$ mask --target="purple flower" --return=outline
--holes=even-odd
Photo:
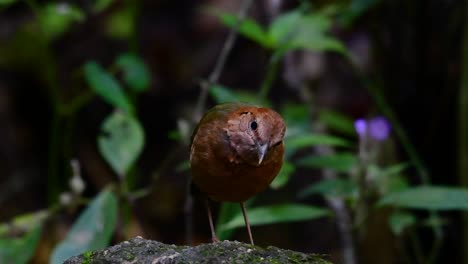
[[[391,125],[385,117],[380,116],[371,119],[367,121],[364,119],[357,119],[354,124],[356,131],[360,137],[364,137],[368,135],[373,139],[377,141],[385,141],[389,136],[391,129]]]
[[[370,120],[369,128],[369,132],[372,138],[373,138],[378,141],[382,141],[386,140],[389,136],[391,128],[391,126],[387,119],[384,117],[377,117]]]
[[[357,119],[354,124],[355,129],[357,133],[360,137],[364,137],[367,133],[367,122],[366,120],[361,118],[362,119]]]

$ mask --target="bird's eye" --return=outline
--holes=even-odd
[[[250,124],[251,131],[252,130],[256,130],[258,126],[257,122],[256,121],[252,121]]]

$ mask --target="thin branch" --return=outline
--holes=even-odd
[[[237,37],[237,31],[240,25],[245,18],[249,8],[252,4],[254,0],[244,0],[241,4],[241,6],[237,16],[237,22],[235,26],[231,29],[227,38],[223,46],[214,68],[207,80],[200,83],[201,91],[199,96],[194,114],[194,120],[197,121],[201,118],[203,112],[204,106],[206,102],[209,90],[212,85],[218,82],[221,73],[226,63],[228,55],[232,49],[234,44]]]

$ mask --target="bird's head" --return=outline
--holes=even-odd
[[[247,106],[241,108],[233,113],[228,120],[228,125],[226,131],[230,142],[230,146],[235,149],[240,158],[249,164],[255,166],[260,166],[267,158],[270,152],[275,148],[283,144],[285,132],[285,125],[281,116],[272,109],[252,106]]]

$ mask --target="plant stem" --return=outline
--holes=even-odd
[[[430,184],[430,180],[428,174],[427,169],[412,143],[411,142],[394,112],[386,100],[382,92],[378,90],[369,83],[369,81],[364,80],[365,87],[369,92],[374,99],[377,105],[380,110],[390,121],[397,137],[405,150],[412,163],[415,167],[418,173],[423,184]]]
[[[424,260],[421,248],[421,243],[416,233],[412,228],[409,235],[410,235],[411,242],[414,252],[415,262],[421,264],[425,263],[424,262]]]
[[[377,89],[375,84],[373,83],[359,71],[357,66],[350,60],[348,60],[356,76],[360,79],[362,84],[369,92],[374,99],[379,109],[390,121],[394,130],[396,135],[416,169],[423,185],[430,185],[430,179],[427,168],[411,142],[394,112],[386,100],[384,95],[381,91]],[[428,257],[428,261],[434,261],[439,252],[442,243],[443,237],[442,231],[440,225],[432,227],[434,238],[430,256]],[[435,211],[430,211],[430,217],[439,217]]]
[[[200,83],[201,87],[201,91],[199,96],[194,114],[194,121],[198,121],[201,117],[205,106],[209,90],[212,85],[218,82],[221,73],[226,63],[228,55],[232,49],[234,44],[237,37],[237,32],[240,25],[245,18],[249,8],[252,4],[254,0],[244,0],[241,4],[241,6],[237,16],[237,22],[235,26],[231,29],[227,38],[217,59],[215,66],[213,70],[209,76],[207,81],[203,81]]]

